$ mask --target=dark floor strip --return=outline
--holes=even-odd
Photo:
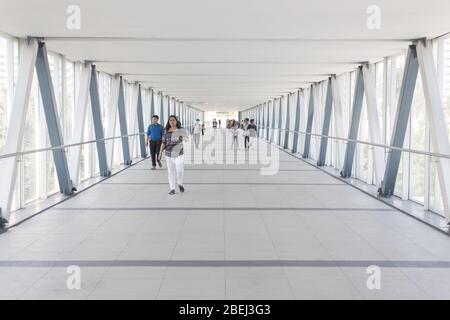
[[[345,267],[366,268],[373,265],[380,267],[391,268],[450,268],[450,261],[405,261],[401,260],[397,261],[383,260],[8,260],[0,260],[0,267],[66,267],[74,265],[81,267]]]
[[[183,170],[188,171],[225,171],[223,172],[232,171],[256,171],[260,172],[263,167],[255,169],[255,168],[226,169],[224,168],[202,168],[194,169],[186,168]],[[281,172],[320,172],[319,170],[311,169],[279,169],[276,171]],[[128,171],[146,171],[153,172],[150,168],[131,169]],[[162,171],[167,171],[167,169],[156,169],[159,171],[164,170]]]
[[[335,211],[353,212],[376,211],[396,211],[389,208],[319,208],[315,207],[311,208],[303,207],[305,208],[283,207],[262,207],[260,208],[250,207],[187,207],[189,208],[183,207],[125,207],[121,208],[115,207],[109,208],[101,207],[97,208],[93,207],[89,208],[85,207],[65,207],[61,208],[56,208],[56,210],[75,211],[147,211]]]
[[[260,182],[262,183],[254,182],[197,182],[185,182],[186,185],[264,185],[268,186],[275,185],[300,186],[347,186],[347,184],[341,183],[287,183],[265,182]],[[168,185],[168,182],[107,182],[102,185]]]

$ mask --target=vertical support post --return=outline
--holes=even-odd
[[[294,154],[298,152],[298,142],[300,126],[300,101],[301,97],[300,90],[298,90],[297,95],[297,100],[295,116],[294,131],[295,131],[293,137],[293,144],[292,153],[294,153]]]
[[[327,84],[326,98],[325,107],[325,112],[323,122],[322,130],[322,134],[320,146],[320,151],[319,158],[317,162],[317,166],[324,166],[326,161],[326,155],[328,143],[328,138],[331,121],[332,106],[333,102],[332,98],[331,77],[329,77]]]
[[[291,95],[290,92],[287,96],[286,118],[285,125],[285,132],[284,145],[284,149],[288,149],[289,143],[289,139],[290,131],[289,133],[290,127],[290,99]]]
[[[348,137],[349,140],[355,140],[357,139],[360,121],[364,94],[364,84],[363,80],[362,67],[359,67],[357,74],[353,104],[351,122]],[[345,178],[351,177],[354,157],[356,145],[356,142],[352,141],[348,141],[345,154],[343,167],[340,175]]]
[[[34,70],[38,47],[37,39],[31,39],[27,42],[23,40],[20,61],[15,91],[12,103],[12,110],[15,110],[11,114],[6,138],[6,142],[4,151],[8,154],[20,152],[22,149],[26,118],[29,102]],[[0,227],[9,220],[18,170],[18,160],[19,156],[15,156],[0,160],[0,174],[1,178],[0,183]]]
[[[154,117],[152,116],[155,115],[155,106],[154,95],[154,91],[152,88],[150,91],[151,95],[150,110],[150,117]]]
[[[132,159],[135,157],[137,157],[136,152],[136,146],[137,148],[136,140],[137,140],[135,135],[137,132],[136,133],[137,127],[137,118],[138,114],[137,110],[138,104],[138,96],[139,86],[135,82],[130,88],[132,98],[131,101],[131,105],[129,109],[127,110],[130,110],[129,118],[128,131],[130,135],[131,145],[130,149],[131,153],[130,155]]]
[[[433,151],[442,154],[450,154],[450,147],[449,134],[445,118],[443,101],[440,94],[439,83],[433,56],[433,48],[430,40],[425,42],[420,42],[417,46],[418,61],[420,68],[428,116],[430,123],[430,129]],[[443,158],[437,158],[436,161],[439,182],[447,223],[450,221],[450,160]]]
[[[108,138],[114,137],[116,133],[117,118],[118,108],[118,102],[120,81],[119,77],[115,76],[112,80],[111,99],[110,110],[107,129],[106,134]],[[114,154],[115,138],[107,141],[107,155],[109,163],[109,167],[112,168],[114,167]]]
[[[266,140],[269,141],[270,139],[270,135],[269,137],[270,131],[270,107],[271,101],[267,101],[266,121],[265,126],[266,124]]]
[[[159,92],[160,96],[160,117],[161,123],[164,127],[165,126],[165,122],[164,109],[164,97],[162,92]]]
[[[279,111],[278,128],[278,145],[281,146],[281,142],[282,126],[282,112],[283,96],[281,96],[279,102]]]
[[[335,75],[334,75],[331,80],[333,100],[334,109],[334,117],[336,133],[339,138],[344,138],[344,127],[343,112],[341,96],[341,92],[339,86],[339,82]],[[342,141],[338,140],[337,143],[337,156],[338,160],[335,166],[341,167],[342,163],[342,158],[344,154],[344,145]]]
[[[38,51],[36,61],[36,69],[44,110],[51,146],[55,147],[64,145],[63,139],[57,108],[55,94],[53,86],[45,42],[39,42]],[[72,194],[75,189],[70,178],[66,154],[64,149],[53,149],[52,151],[59,185],[61,193],[68,195]]]
[[[273,143],[274,141],[275,123],[275,116],[276,114],[275,109],[276,99],[277,101],[276,97],[273,101],[272,99],[272,117],[271,126],[270,139],[270,143]]]
[[[415,45],[411,45],[408,51],[398,104],[390,146],[402,148],[405,138],[413,97],[419,68],[419,64]],[[389,152],[383,179],[381,187],[378,191],[381,196],[388,197],[394,193],[395,185],[401,157],[401,151],[391,149]]]
[[[366,98],[366,100],[369,128],[371,140],[371,143],[382,144],[382,141],[380,123],[378,113],[377,99],[376,95],[375,72],[375,65],[368,66],[368,64],[363,66],[363,75]],[[384,149],[377,147],[372,147],[373,154],[375,173],[375,177],[376,185],[380,186],[384,171],[385,164],[384,161]]]
[[[91,80],[91,71],[89,65],[84,65],[81,69],[81,73],[79,82],[76,107],[75,112],[75,124],[72,138],[69,143],[74,144],[82,142],[84,133],[88,99],[89,93],[89,88]],[[72,182],[75,187],[77,187],[79,180],[80,159],[81,151],[81,145],[77,145],[69,149],[68,156],[69,168],[71,176],[73,180]]]
[[[171,100],[170,96],[167,96],[167,120],[168,120],[171,114]]]
[[[307,120],[306,133],[305,138],[304,149],[302,157],[306,159],[307,158],[309,158],[310,152],[311,135],[313,122],[314,112],[314,87],[315,86],[311,85],[309,95],[308,115]]]
[[[141,85],[139,85],[138,90],[137,112],[138,128],[139,140],[140,144],[141,158],[145,158],[147,157],[145,141],[145,137],[143,133],[145,131],[144,124],[143,109],[142,102],[141,89]]]
[[[127,123],[125,103],[123,83],[123,79],[124,78],[120,77],[119,98],[118,104],[119,118],[120,130],[122,138],[121,137],[122,143],[122,149],[124,165],[128,166],[131,165],[132,161],[130,157],[129,141]]]
[[[104,133],[102,119],[102,114],[100,104],[98,84],[96,68],[93,64],[91,67],[90,88],[90,95],[91,105],[93,120],[94,130],[96,138],[96,142],[98,159],[99,164],[100,174],[103,178],[109,176],[111,172],[108,166],[105,143],[104,138]]]

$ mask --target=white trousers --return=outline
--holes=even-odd
[[[179,185],[183,185],[184,173],[184,157],[185,156],[181,155],[177,157],[165,157],[168,171],[168,178],[169,182],[170,190],[175,190],[177,184]]]

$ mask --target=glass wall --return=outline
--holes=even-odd
[[[429,209],[443,215],[443,203],[439,186],[438,173],[436,164],[438,160],[432,157],[418,154],[403,152],[400,163],[394,195],[424,205],[424,209]],[[385,57],[375,64],[375,86],[378,116],[382,137],[382,143],[390,145],[399,99],[406,59],[407,47],[401,52],[391,57]],[[428,152],[435,152],[430,136],[430,127],[425,100],[422,80],[419,72],[413,99],[409,121],[404,144],[404,148]],[[435,61],[444,105],[444,113],[450,137],[450,38],[434,40]],[[347,134],[350,126],[357,73],[354,70],[337,76],[341,98],[343,123],[337,123],[333,111],[330,133],[337,136],[337,126],[342,126],[344,136],[339,138],[348,138]],[[376,184],[372,146],[357,143],[353,168],[352,176],[368,184]],[[315,93],[316,104],[312,132],[321,134],[326,93],[327,79],[317,85]],[[328,145],[326,164],[340,169],[345,154],[338,154],[338,142],[331,140]],[[359,126],[358,140],[371,142],[366,101],[364,96],[363,107]],[[302,95],[300,131],[304,132],[306,128],[309,97],[309,89],[304,89]],[[317,161],[320,138],[311,136],[310,158]],[[286,97],[284,97],[281,113],[282,119],[282,128],[285,128],[286,104]],[[291,99],[291,129],[293,129],[296,100]],[[299,152],[303,153],[305,135],[301,135]],[[275,127],[278,128],[278,101],[275,116]],[[244,117],[254,113],[254,108],[243,112]],[[386,161],[389,150],[385,148],[384,152]],[[281,146],[283,143],[285,134],[281,134]],[[269,119],[273,117],[271,112]]]
[[[12,209],[15,210],[59,192],[59,187],[52,152],[48,151],[23,156],[19,159],[17,180]],[[81,63],[70,61],[63,56],[49,51],[48,56],[61,130],[66,144],[71,140],[75,126],[76,102],[80,77]],[[11,113],[15,81],[16,83],[19,64],[19,44],[17,40],[12,38],[0,37],[0,154],[4,153],[8,127],[9,119]],[[50,147],[48,131],[43,110],[37,77],[35,72],[32,84],[24,131],[23,149],[27,151]],[[86,180],[99,175],[97,152],[95,143],[81,146],[80,167],[80,180]],[[112,76],[99,71],[98,76],[102,117],[105,134],[112,108],[111,104]],[[88,102],[83,141],[95,139],[92,120],[92,113],[89,98]],[[127,111],[127,120],[137,119],[129,114],[136,111],[135,107],[131,106],[132,96],[131,85],[125,80]],[[123,163],[120,139],[116,139],[115,142],[113,167],[117,168]],[[148,92],[143,92],[144,109],[149,105]],[[118,119],[116,119],[116,131],[114,136],[120,135]],[[137,142],[133,150],[129,150],[135,155],[139,155]]]

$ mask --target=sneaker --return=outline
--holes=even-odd
[[[179,185],[180,192],[184,192],[185,190],[183,186],[181,185]]]
[[[152,166],[151,170],[156,170],[156,166]]]
[[[171,195],[174,195],[175,194],[175,190],[169,190],[171,191],[167,194]]]
[[[158,161],[158,164],[160,168],[162,168],[162,164],[161,161]]]

